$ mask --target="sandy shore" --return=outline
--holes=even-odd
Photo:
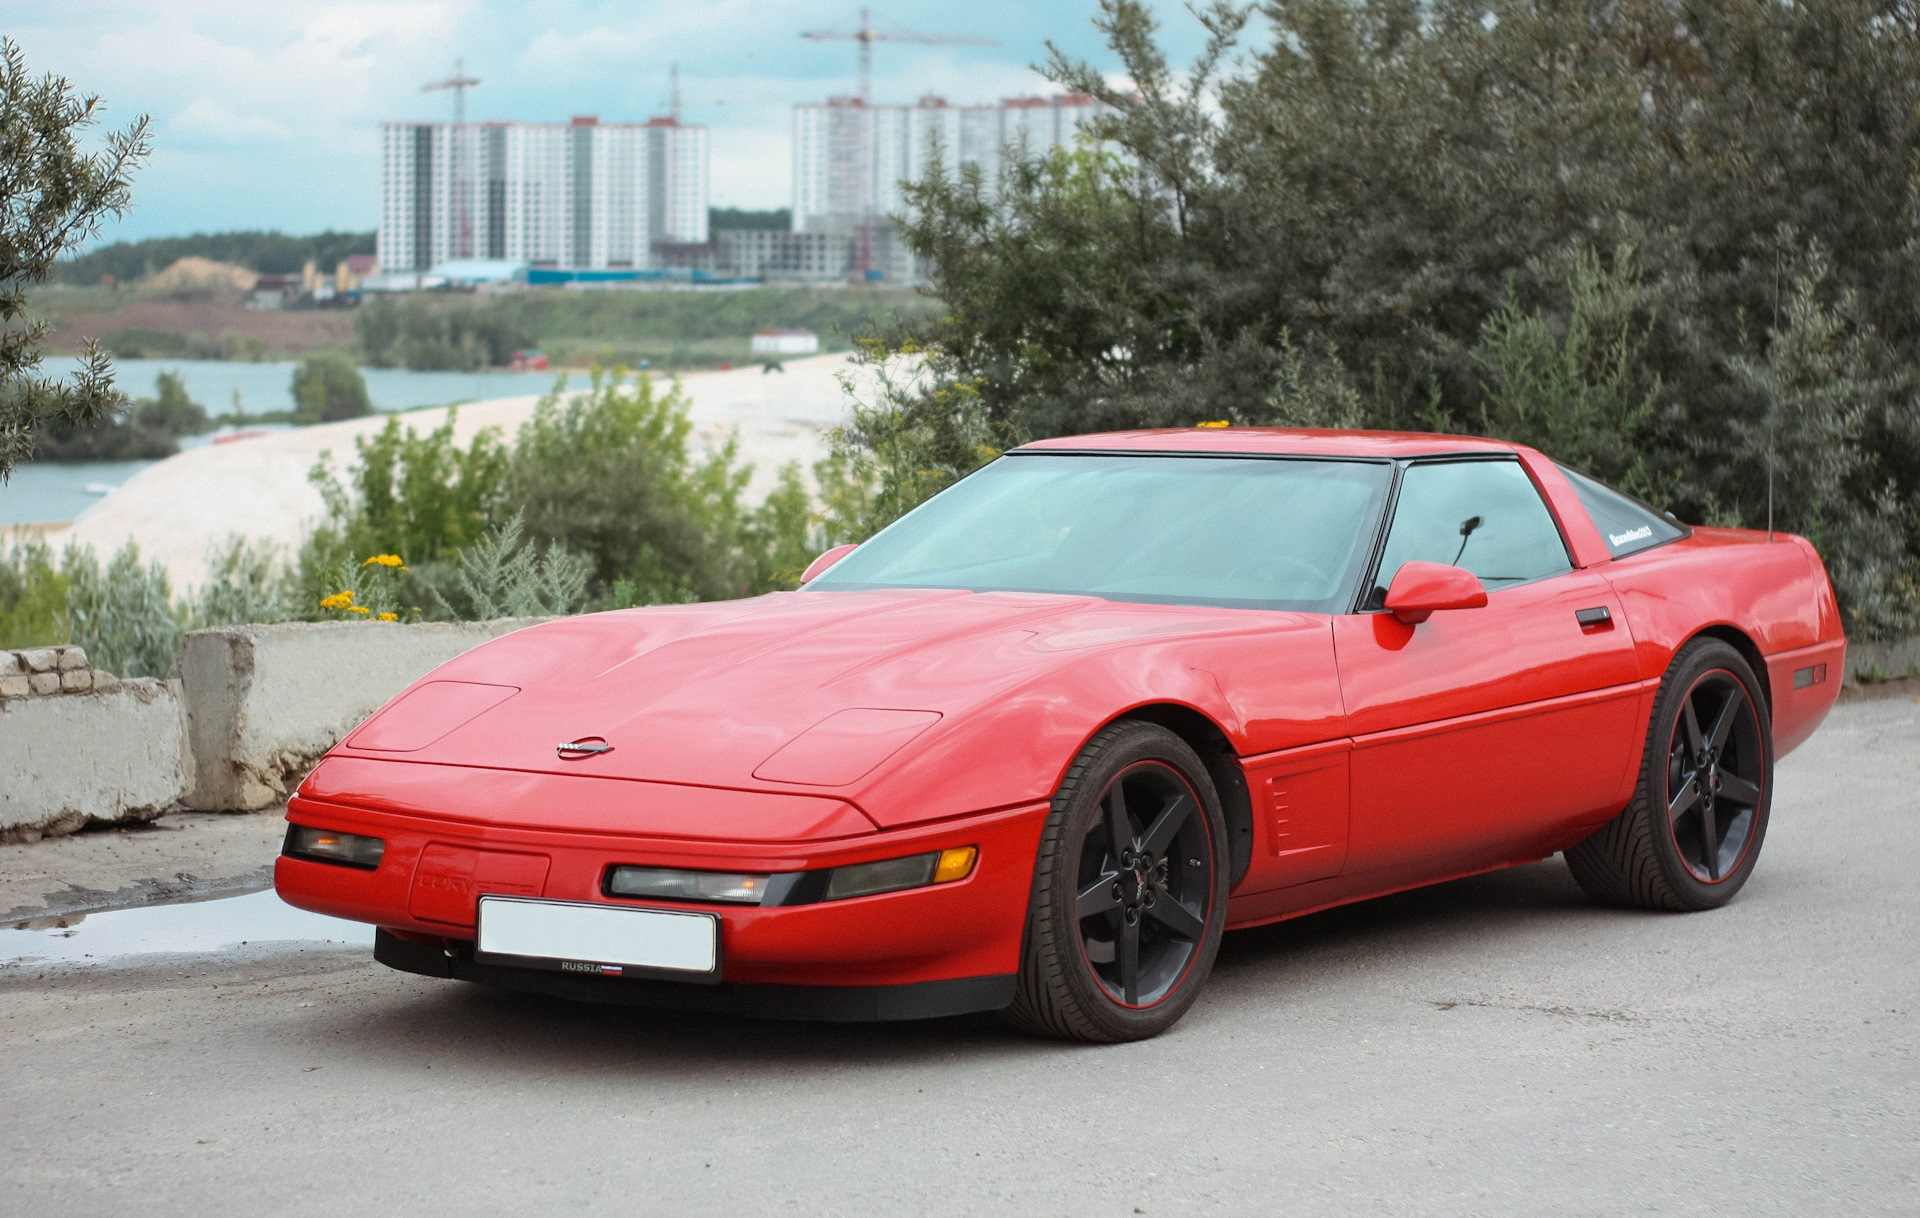
[[[165,567],[177,593],[204,580],[209,547],[236,533],[272,542],[293,552],[308,529],[324,517],[324,505],[307,474],[325,452],[339,471],[354,462],[354,439],[380,431],[389,416],[377,416],[292,430],[183,452],[144,470],[82,513],[69,529],[47,535],[56,546],[70,539],[93,545],[103,558],[130,540]],[[772,487],[778,468],[792,460],[808,466],[826,452],[822,431],[842,420],[848,404],[837,377],[851,367],[846,356],[832,355],[787,362],[785,373],[765,373],[759,368],[685,374],[679,379],[689,403],[698,446],[718,446],[730,431],[739,435],[742,458],[755,466],[749,498],[761,497]],[[500,427],[509,439],[535,408],[536,395],[466,404],[457,408],[455,438],[463,446],[483,427]],[[444,423],[448,407],[402,414],[403,426],[424,433]]]

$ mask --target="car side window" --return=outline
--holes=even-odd
[[[1387,587],[1403,563],[1418,560],[1459,566],[1473,573],[1491,591],[1571,570],[1568,554],[1556,525],[1530,478],[1516,460],[1413,463],[1405,470],[1369,607],[1383,607]]]
[[[1559,466],[1608,546],[1610,557],[1619,558],[1664,544],[1688,534],[1685,526],[1616,490],[1564,466]]]

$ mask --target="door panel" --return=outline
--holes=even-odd
[[[1561,826],[1590,822],[1615,799],[1639,729],[1638,661],[1620,606],[1609,585],[1595,573],[1573,572],[1491,593],[1486,608],[1438,612],[1420,626],[1406,626],[1387,614],[1346,615],[1335,619],[1336,657],[1354,746],[1348,874],[1428,858],[1451,865],[1466,857],[1496,863]],[[1607,608],[1605,624],[1583,627],[1576,612]]]

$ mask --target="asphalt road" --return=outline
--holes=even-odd
[[[888,1026],[788,1025],[571,1006],[390,973],[359,953],[281,947],[74,973],[0,975],[0,1213],[18,1214],[728,1213],[1104,1214],[1249,1213],[1860,1214],[1920,1212],[1920,940],[1920,705],[1905,701],[1842,706],[1815,740],[1781,765],[1772,833],[1756,876],[1726,910],[1682,916],[1612,912],[1586,903],[1558,859],[1229,937],[1208,993],[1173,1033],[1147,1044],[1093,1048],[1028,1041],[983,1018]]]

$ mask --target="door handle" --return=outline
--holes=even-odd
[[[1583,629],[1594,629],[1611,626],[1611,616],[1610,611],[1606,606],[1581,609],[1576,611],[1576,620]]]

